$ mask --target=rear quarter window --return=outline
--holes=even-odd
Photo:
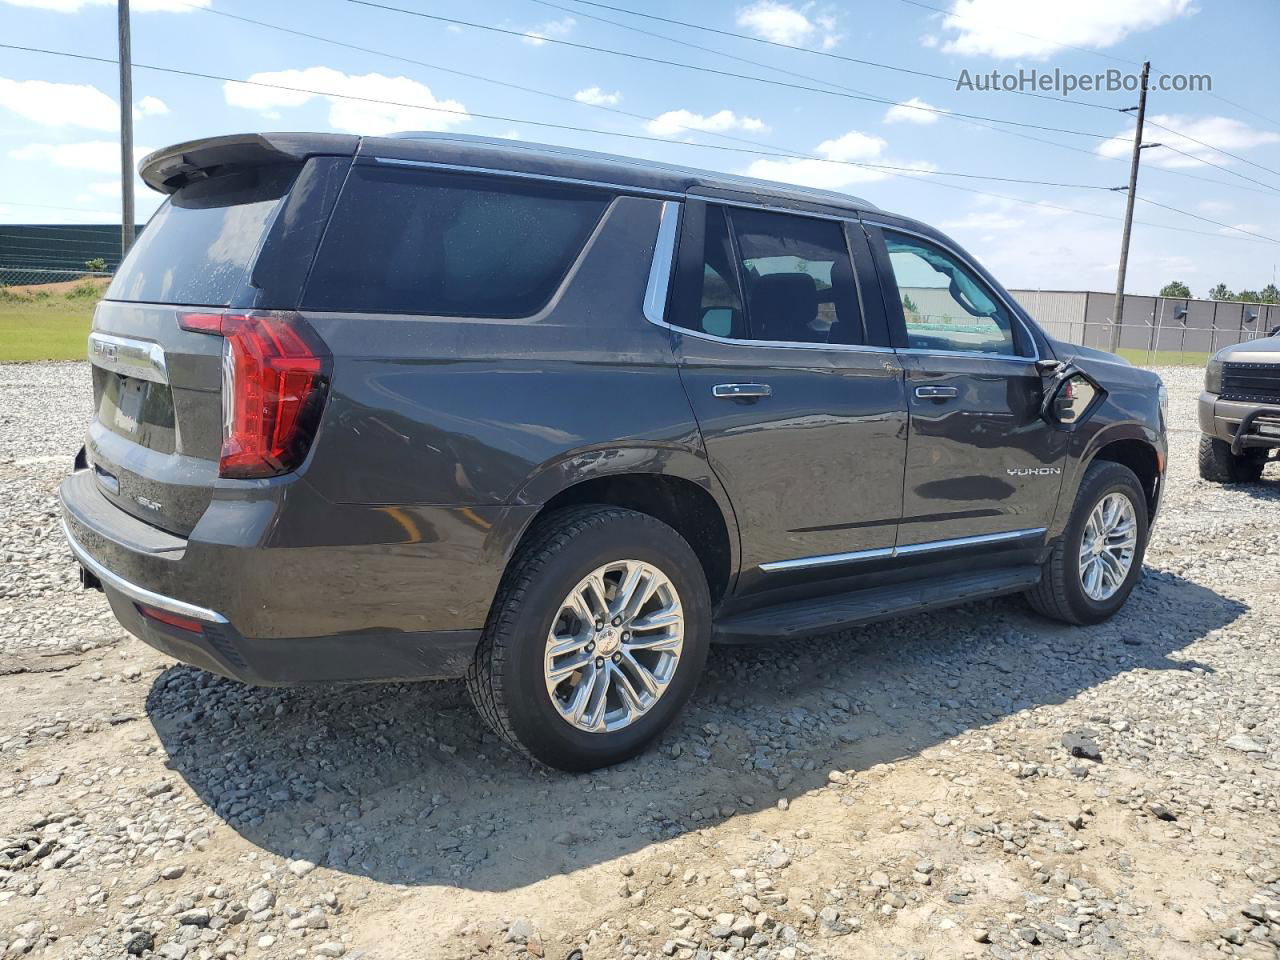
[[[521,317],[538,312],[555,292],[612,198],[605,193],[547,183],[366,164],[353,167],[322,242],[303,299],[303,308],[321,311],[378,312],[481,317]]]
[[[298,174],[299,167],[259,167],[185,185],[168,198],[152,218],[121,265],[107,291],[106,298],[111,300],[209,306],[236,305],[245,295],[253,263],[267,231]]]

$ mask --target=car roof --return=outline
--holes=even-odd
[[[350,135],[284,132],[223,135],[179,143],[154,152],[139,162],[139,173],[151,188],[171,194],[187,183],[239,167],[281,163],[297,163],[314,156],[341,155],[481,170],[496,173],[516,173],[619,187],[636,191],[681,196],[688,194],[726,198],[802,208],[818,207],[844,214],[886,213],[867,200],[845,193],[759,179],[652,160],[590,151],[571,147],[470,135],[433,132],[411,132],[385,137],[362,137]]]
[[[805,187],[659,161],[591,151],[572,147],[460,134],[429,132],[406,132],[383,138],[364,138],[358,151],[359,155],[428,162],[440,162],[519,172],[526,172],[635,188],[682,194],[691,191],[725,191],[757,195],[854,211],[878,209],[868,201],[842,192]]]

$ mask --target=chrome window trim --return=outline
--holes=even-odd
[[[759,565],[760,571],[769,572],[802,569],[873,559],[915,555],[970,546],[992,544],[1040,536],[1047,534],[1047,528],[1041,527],[990,534],[940,540],[887,548],[880,548],[849,553],[840,553],[797,558],[789,560],[768,562]]]
[[[683,196],[676,192],[594,180],[574,178],[498,168],[493,168],[429,161],[410,160],[382,157],[372,157],[372,163],[391,166],[440,170],[450,172],[470,173],[478,175],[521,179],[605,189],[625,194],[650,196],[678,200]]]
[[[663,201],[645,295],[643,309],[645,317],[653,323],[664,324],[670,282],[675,266],[675,251],[681,204],[676,201]]]
[[[163,384],[169,383],[164,349],[157,343],[96,332],[88,334],[88,358],[91,364],[107,370],[135,378]]]
[[[997,359],[1012,359],[1035,364],[1040,358],[1038,341],[1018,310],[1003,294],[991,287],[975,264],[948,243],[911,229],[871,219],[863,218],[862,222],[868,226],[912,236],[945,250],[974,272],[975,275],[1006,308],[1013,319],[1023,331],[1033,350],[1033,356],[1002,354],[988,354],[975,351],[951,350],[934,350],[923,348],[901,348],[899,352],[908,354],[981,357]]]
[[[710,205],[728,206],[774,213],[778,213],[845,223],[860,223],[861,219],[858,213],[852,211],[844,215],[822,213],[790,207],[715,197],[699,194],[688,194],[687,199],[701,201]]]
[[[102,582],[135,601],[180,615],[218,624],[228,624],[227,619],[215,611],[159,594],[137,585],[111,571],[88,554],[73,536],[65,516],[61,521],[62,529],[72,552],[80,563]]]

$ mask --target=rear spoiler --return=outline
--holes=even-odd
[[[359,136],[334,134],[267,133],[223,136],[185,142],[154,152],[139,163],[139,174],[150,187],[162,193],[171,194],[190,182],[214,176],[231,169],[287,163],[300,163],[310,157],[322,155],[354,155],[360,141]]]

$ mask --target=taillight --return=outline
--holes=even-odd
[[[219,476],[231,478],[259,478],[279,475],[296,469],[305,457],[316,432],[328,388],[329,352],[316,333],[295,313],[204,314],[181,314],[179,325],[190,331],[220,335],[224,338],[222,389],[223,407],[223,438],[219,468]]]

